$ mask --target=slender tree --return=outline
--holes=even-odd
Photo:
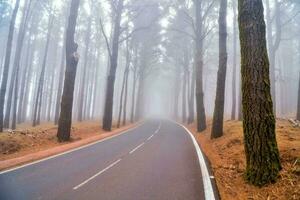
[[[4,131],[3,130],[3,119],[4,105],[6,92],[8,77],[9,69],[11,54],[13,38],[15,25],[16,18],[18,11],[20,3],[20,0],[17,0],[13,11],[12,16],[10,23],[8,37],[6,47],[5,59],[4,64],[2,79],[1,85],[0,96],[0,132]]]
[[[48,30],[46,42],[46,45],[43,59],[42,68],[39,79],[37,92],[35,102],[33,116],[33,126],[39,125],[40,123],[40,118],[42,103],[43,92],[44,86],[45,73],[48,55],[49,48],[52,30],[53,25],[54,21],[54,16],[51,12],[51,14],[49,14],[48,26],[47,30]]]
[[[237,5],[235,0],[232,1],[233,17],[233,54],[232,52],[233,57],[232,68],[233,66],[232,81],[232,105],[231,116],[231,120],[235,120],[236,114],[236,106],[237,108],[236,101],[237,98],[236,93],[236,89],[237,65],[237,14],[236,9],[237,11]]]
[[[107,78],[106,91],[105,104],[103,120],[103,129],[107,131],[111,131],[112,125],[113,106],[114,90],[116,71],[118,63],[119,41],[120,34],[121,32],[121,28],[120,26],[122,13],[124,5],[124,0],[119,0],[116,7],[116,15],[114,25],[114,29],[112,41],[112,49],[110,53],[110,64],[109,73]]]
[[[226,21],[227,13],[227,0],[221,0],[220,2],[219,21],[219,68],[217,76],[217,85],[215,102],[215,106],[213,118],[212,130],[211,134],[211,138],[215,138],[220,137],[223,135],[223,126],[224,112],[225,90],[226,77],[227,63],[227,19]]]
[[[66,32],[66,69],[65,73],[64,86],[61,103],[61,110],[58,125],[58,129],[57,136],[59,142],[67,141],[70,139],[70,135],[72,119],[73,96],[74,94],[74,86],[76,74],[79,57],[78,52],[77,54],[78,44],[74,40],[76,24],[78,15],[80,0],[72,0],[71,2],[70,13],[68,21],[68,26]]]
[[[195,63],[196,91],[196,100],[197,120],[197,131],[200,132],[206,129],[206,117],[204,103],[203,79],[203,26],[202,5],[202,0],[194,0],[195,6],[196,18],[195,22],[196,28],[196,39],[195,44],[196,48],[195,52]]]
[[[85,44],[85,50],[84,59],[82,79],[81,82],[79,96],[78,114],[78,121],[82,121],[83,119],[84,106],[83,105],[86,95],[85,85],[86,79],[88,56],[90,43],[91,33],[91,28],[92,18],[93,17],[89,16],[88,23],[88,29],[86,33]]]
[[[242,78],[243,120],[244,139],[246,159],[246,172],[245,177],[248,182],[255,185],[260,186],[276,181],[281,166],[275,133],[275,120],[273,112],[273,104],[272,102],[269,72],[269,62],[266,43],[266,27],[264,19],[264,10],[262,0],[239,0],[239,25],[240,33],[241,55]]]

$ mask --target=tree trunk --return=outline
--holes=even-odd
[[[227,0],[221,0],[220,3],[219,24],[219,68],[217,76],[217,84],[216,95],[214,112],[213,119],[211,137],[212,139],[215,138],[221,137],[223,134],[223,125],[224,113],[225,91],[226,78],[227,64],[227,20],[226,22],[227,14]]]
[[[73,105],[74,87],[76,73],[79,57],[78,52],[77,54],[78,44],[74,40],[75,31],[77,19],[80,0],[72,0],[71,2],[70,15],[68,21],[69,21],[66,33],[66,67],[64,85],[61,104],[61,110],[58,125],[58,131],[57,133],[58,141],[61,142],[70,140],[70,135],[72,119],[72,109]]]
[[[123,78],[122,85],[121,93],[120,97],[119,108],[118,119],[117,124],[117,128],[119,128],[121,123],[121,119],[123,107],[123,99],[125,87],[126,77],[127,69],[127,65],[126,67]]]
[[[47,61],[48,53],[50,42],[52,29],[54,21],[54,16],[52,15],[50,16],[49,17],[48,26],[48,30],[46,44],[43,60],[42,66],[42,70],[40,76],[38,84],[38,88],[35,101],[33,117],[33,126],[39,125],[40,123],[40,118],[42,102],[43,93],[44,81],[46,66]]]
[[[127,107],[128,91],[128,83],[129,71],[129,67],[128,67],[126,75],[125,86],[124,102],[123,111],[123,120],[122,125],[125,126],[126,124],[127,111]]]
[[[189,72],[188,74],[189,62],[188,53],[186,49],[184,52],[184,62],[183,71],[184,71],[183,75],[183,79],[182,100],[182,122],[185,123],[187,122],[187,115],[186,106],[187,94],[187,90],[188,80]]]
[[[110,65],[109,74],[107,79],[105,104],[103,120],[103,129],[107,131],[111,131],[112,125],[113,104],[114,92],[114,88],[116,72],[117,67],[118,63],[118,57],[119,43],[120,29],[121,17],[123,9],[123,6],[124,0],[119,0],[118,3],[116,17],[114,26],[114,30],[112,46],[112,52],[110,58]]]
[[[83,119],[83,113],[84,105],[83,103],[86,98],[85,86],[86,78],[87,65],[89,48],[90,43],[91,31],[91,25],[92,19],[90,15],[88,22],[88,29],[86,33],[85,46],[85,50],[84,61],[82,78],[80,88],[79,94],[78,115],[78,121],[82,121]]]
[[[276,53],[280,45],[282,32],[281,27],[280,6],[278,0],[275,0],[275,10],[274,15],[276,31],[275,30],[275,34],[273,37],[273,32],[272,25],[273,17],[271,17],[270,5],[269,0],[266,0],[266,9],[267,31],[267,36],[269,52],[270,62],[270,71],[271,89],[271,93],[273,101],[274,113],[276,116]]]
[[[31,52],[30,49],[32,45],[32,44],[29,40],[28,42],[26,52],[25,67],[23,71],[23,74],[21,79],[21,83],[20,94],[19,93],[20,98],[18,108],[17,114],[18,112],[17,121],[19,123],[20,123],[24,121],[23,114],[22,116],[22,112],[24,105],[23,106],[25,95],[27,85],[26,79],[28,79],[28,69],[31,62],[30,60],[31,56]],[[30,33],[29,35],[31,35],[31,30]]]
[[[135,69],[133,73],[133,83],[132,81],[133,86],[132,84],[133,89],[132,93],[131,106],[131,113],[130,122],[133,123],[135,118],[134,114],[135,112],[135,104],[136,90],[137,76],[136,72],[137,74],[137,70]]]
[[[297,106],[297,110],[296,119],[299,120],[300,120],[300,74],[299,72],[299,76],[298,91],[298,97]]]
[[[190,93],[188,107],[189,111],[188,122],[188,124],[190,124],[194,122],[195,113],[194,115],[195,108],[194,110],[195,92],[196,77],[195,72],[195,62],[194,64],[192,73],[192,77],[190,87]]]
[[[233,18],[233,66],[232,83],[232,107],[231,116],[231,120],[235,120],[236,114],[236,97],[237,99],[236,93],[236,89],[237,65],[237,16],[236,7],[237,9],[236,1],[232,1],[233,13],[234,17]]]
[[[14,31],[16,18],[20,3],[20,0],[17,0],[13,11],[12,16],[10,23],[8,37],[6,47],[5,60],[3,68],[3,72],[1,84],[0,99],[0,132],[3,132],[3,123],[4,105],[6,92],[8,77],[10,62],[12,46]]]
[[[241,54],[242,80],[243,115],[244,121],[243,120],[244,139],[246,159],[246,172],[245,177],[248,182],[255,185],[260,186],[276,181],[281,167],[275,132],[275,118],[273,112],[273,106],[271,94],[269,67],[269,63],[266,44],[266,28],[264,20],[263,7],[262,0],[239,0],[239,22],[240,32]]]
[[[17,73],[17,71],[19,71],[21,57],[23,46],[24,39],[25,35],[30,12],[31,6],[32,1],[30,0],[25,2],[24,12],[23,10],[22,22],[21,23],[17,41],[17,46],[15,54],[14,62],[12,70],[8,96],[7,95],[7,100],[5,116],[4,123],[4,127],[9,127],[10,118],[12,102],[14,87],[15,89],[15,81]]]
[[[204,103],[203,81],[203,30],[202,5],[202,1],[198,0],[193,0],[195,1],[196,15],[196,51],[195,55],[196,73],[196,99],[197,119],[197,131],[200,132],[205,130],[206,128],[206,117]]]

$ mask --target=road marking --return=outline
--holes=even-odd
[[[145,144],[144,141],[143,143],[139,145],[131,151],[130,150],[129,154],[135,153],[134,152]]]
[[[92,180],[106,171],[114,166],[122,160],[120,159],[116,161],[107,167],[91,177],[80,184],[74,187],[73,190],[76,190],[86,184],[90,181]]]
[[[204,187],[205,199],[208,200],[215,200],[215,197],[213,189],[212,184],[208,170],[205,162],[203,154],[193,134],[184,126],[176,122],[173,123],[176,123],[187,131],[192,139],[194,145],[196,149],[201,170],[203,182]]]
[[[158,128],[155,132],[156,135],[160,130],[161,128],[161,121]]]
[[[151,138],[152,140],[152,138],[154,135],[154,134],[152,135],[150,137],[149,136],[147,140],[148,142]]]
[[[109,140],[113,138],[117,137],[125,133],[128,133],[133,130],[143,125],[146,122],[142,122],[142,123],[134,127],[127,130],[123,131],[118,134],[105,138],[101,140],[96,141],[92,143],[81,146],[55,155],[38,160],[30,163],[25,164],[20,166],[5,170],[0,172],[0,175],[3,174],[20,169],[26,167],[36,164],[40,163],[41,162],[49,160],[60,156],[71,153],[96,144],[101,143],[107,140]]]

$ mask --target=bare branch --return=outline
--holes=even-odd
[[[99,19],[100,23],[101,31],[106,43],[107,49],[109,53],[110,59],[112,57],[111,52],[111,50],[108,38],[105,32],[101,17]]]

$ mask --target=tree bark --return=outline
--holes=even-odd
[[[5,62],[4,62],[2,79],[1,83],[0,100],[0,132],[3,132],[3,123],[4,105],[6,92],[8,77],[9,69],[11,54],[13,38],[15,25],[16,18],[20,3],[20,0],[17,0],[13,11],[12,16],[10,23],[8,37],[6,47],[5,58]]]
[[[200,0],[194,0],[195,4],[196,16],[196,51],[195,55],[196,73],[196,98],[197,120],[197,131],[200,132],[205,130],[206,128],[206,118],[204,102],[203,81],[203,30],[202,5],[202,1]]]
[[[111,131],[112,125],[113,106],[114,90],[115,79],[117,66],[118,64],[118,57],[119,43],[120,29],[121,17],[123,9],[123,6],[124,0],[120,0],[118,1],[116,17],[114,25],[114,29],[112,46],[112,50],[110,58],[110,65],[109,74],[107,79],[106,92],[105,104],[103,120],[103,129],[107,131]]]
[[[225,91],[226,78],[227,64],[227,19],[226,21],[227,13],[227,0],[221,0],[220,2],[219,25],[219,68],[217,76],[217,87],[216,92],[215,105],[213,119],[211,137],[212,139],[215,138],[221,137],[223,134],[223,127],[224,113]]]
[[[248,182],[255,185],[260,186],[276,181],[281,167],[275,132],[275,117],[274,117],[270,83],[269,64],[266,41],[266,28],[264,18],[262,0],[239,0],[239,22],[240,32],[241,54],[242,80],[243,115],[244,121],[243,120],[244,139],[246,159],[246,170],[245,177]]]
[[[58,124],[58,128],[57,137],[59,142],[67,141],[70,140],[70,135],[72,119],[72,109],[73,105],[74,87],[76,73],[79,57],[78,52],[77,54],[78,44],[74,40],[75,31],[78,14],[79,5],[81,0],[72,0],[71,2],[70,15],[68,21],[69,21],[66,33],[66,67],[64,85],[61,104],[61,110]]]

